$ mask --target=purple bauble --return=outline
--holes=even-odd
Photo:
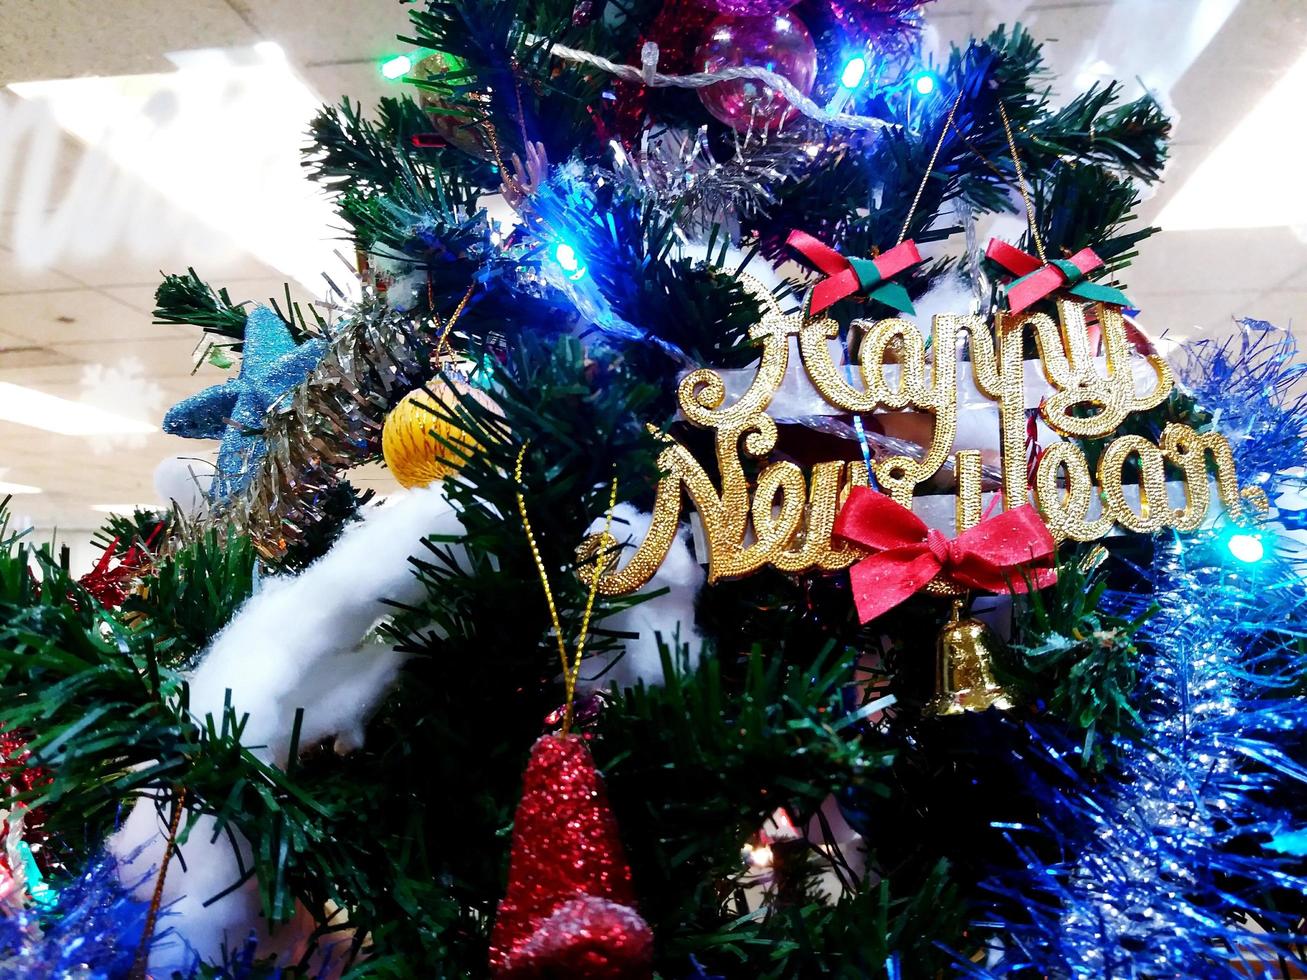
[[[705,5],[712,8],[725,15],[758,17],[777,14],[794,6],[797,0],[705,0]]]
[[[761,66],[783,76],[805,95],[811,92],[816,77],[817,53],[811,34],[794,14],[782,13],[760,17],[720,17],[708,26],[706,39],[695,53],[696,70],[712,73],[741,66]],[[760,128],[776,128],[797,112],[780,93],[757,80],[739,79],[698,89],[701,101],[714,117],[738,130],[746,130],[751,124]]]

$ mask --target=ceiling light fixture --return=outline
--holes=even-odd
[[[4,481],[0,481],[0,497],[12,495],[39,494],[44,491],[40,488],[35,486]]]
[[[65,435],[87,436],[94,435],[149,434],[157,431],[157,425],[120,415],[96,406],[59,397],[34,389],[0,381],[0,421],[7,421]]]
[[[50,265],[60,255],[85,251],[86,214],[104,212],[100,199],[132,201],[142,185],[222,234],[225,239],[319,295],[323,289],[322,274],[337,272],[338,224],[330,199],[303,173],[298,134],[304,132],[320,108],[320,98],[297,74],[277,43],[263,42],[244,48],[194,50],[167,54],[177,69],[165,73],[18,82],[7,87],[25,101],[26,113],[11,112],[8,125],[31,131],[27,150],[8,159],[0,153],[0,186],[7,180],[21,213],[14,223],[14,251],[39,255]],[[122,204],[93,231],[97,247],[107,252],[126,243],[143,256],[167,251],[178,231],[166,221],[148,221]],[[51,200],[58,142],[43,138],[61,128],[89,147],[69,186],[59,189],[65,201]],[[136,180],[121,181],[100,154]],[[11,130],[5,134],[17,146],[26,134]],[[45,213],[57,206],[62,220],[49,221]]]
[[[1307,195],[1303,192],[1298,163],[1307,151],[1307,131],[1286,121],[1296,118],[1307,95],[1307,54],[1302,55],[1203,161],[1162,210],[1156,222],[1168,231],[1296,226],[1307,224]]]

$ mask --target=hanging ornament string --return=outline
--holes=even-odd
[[[929,161],[905,219],[896,243],[896,247],[904,242],[907,237],[911,222],[919,205],[930,177],[933,172],[944,142],[949,130],[954,127],[954,119],[962,98],[963,93],[960,89],[952,103]]]
[[[1031,235],[1040,263],[1048,263],[1045,248],[1037,226],[1035,211],[1015,142],[1010,120],[1003,103],[999,101],[998,109],[1013,163],[1019,191],[1024,203]]]
[[[725,68],[719,71],[676,75],[661,74],[656,70],[659,57],[658,45],[651,41],[645,43],[641,51],[641,67],[623,65],[591,52],[558,44],[552,46],[551,53],[562,60],[591,65],[624,80],[645,86],[701,89],[721,83],[739,80],[755,80],[781,93],[789,103],[806,117],[835,128],[860,131],[878,131],[893,125],[880,118],[829,111],[805,95],[788,79],[777,73],[760,66],[744,66]]]
[[[960,91],[949,110],[901,229],[896,245],[884,252],[874,250],[871,258],[847,257],[818,239],[797,229],[792,230],[786,242],[826,277],[815,285],[804,300],[803,323],[841,299],[858,294],[878,301],[902,313],[916,315],[906,287],[892,279],[923,260],[915,242],[906,237],[963,95]]]
[[[150,946],[162,904],[164,886],[170,862],[176,849],[176,843],[182,814],[185,807],[187,792],[185,788],[181,788],[178,792],[170,822],[167,841],[149,906],[138,948],[130,975],[135,980],[142,980],[146,975]]]
[[[1025,205],[1030,235],[1038,257],[1029,255],[1000,239],[992,239],[986,251],[986,257],[1000,267],[1011,277],[1005,292],[1008,311],[1017,314],[1062,289],[1083,301],[1113,305],[1123,308],[1133,305],[1131,301],[1119,288],[1086,279],[1088,274],[1105,266],[1105,261],[1088,245],[1074,253],[1064,251],[1064,258],[1049,260],[1037,225],[1035,211],[1015,142],[1010,119],[1003,104],[999,103],[998,107],[1013,162],[1018,187]]]
[[[477,284],[475,280],[468,288],[461,300],[441,329],[437,339],[433,360],[439,360],[446,351],[452,359],[454,352],[448,341],[448,336],[466,308],[474,293]],[[428,284],[430,290],[430,278]],[[430,306],[430,296],[428,302]]]
[[[604,563],[596,560],[589,584],[588,593],[575,653],[569,662],[563,629],[545,564],[537,543],[527,512],[525,496],[521,489],[523,468],[529,442],[520,447],[513,476],[517,485],[516,500],[528,542],[544,592],[552,625],[555,633],[565,686],[565,706],[561,735],[569,735],[574,713],[574,697],[600,578],[604,567]],[[604,534],[610,533],[617,495],[618,483],[615,475],[611,484]]]

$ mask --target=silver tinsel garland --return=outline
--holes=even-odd
[[[391,309],[371,295],[352,309],[328,333],[329,348],[308,379],[271,407],[265,418],[264,439],[267,449],[246,489],[215,509],[204,522],[248,534],[264,557],[275,559],[326,516],[323,509],[324,495],[344,479],[346,470],[380,456],[381,432],[387,413],[404,395],[433,377],[431,358],[433,343],[426,330],[407,314]]]
[[[679,225],[692,236],[706,235],[714,226],[721,226],[734,238],[738,233],[738,219],[764,213],[777,199],[772,188],[803,175],[843,145],[825,133],[814,133],[807,126],[799,125],[772,133],[752,129],[734,136],[733,154],[723,162],[716,159],[708,142],[706,126],[694,132],[666,127],[647,127],[641,135],[638,152],[629,155],[615,140],[612,145],[614,162],[611,176],[621,186],[669,211],[676,207]]]

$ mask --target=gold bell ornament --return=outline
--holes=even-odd
[[[994,651],[998,643],[987,626],[974,618],[961,619],[963,602],[959,599],[954,601],[951,618],[939,635],[937,645],[936,696],[924,707],[925,715],[945,716],[996,708],[1004,711],[1014,706],[1007,692],[998,682],[993,671]]]
[[[399,484],[409,489],[426,486],[457,471],[466,456],[478,448],[476,441],[451,422],[447,416],[462,398],[470,398],[486,406],[493,404],[483,392],[462,382],[436,379],[424,387],[409,392],[387,415],[382,432],[382,451],[387,466]],[[466,453],[456,453],[449,444],[466,448]]]

